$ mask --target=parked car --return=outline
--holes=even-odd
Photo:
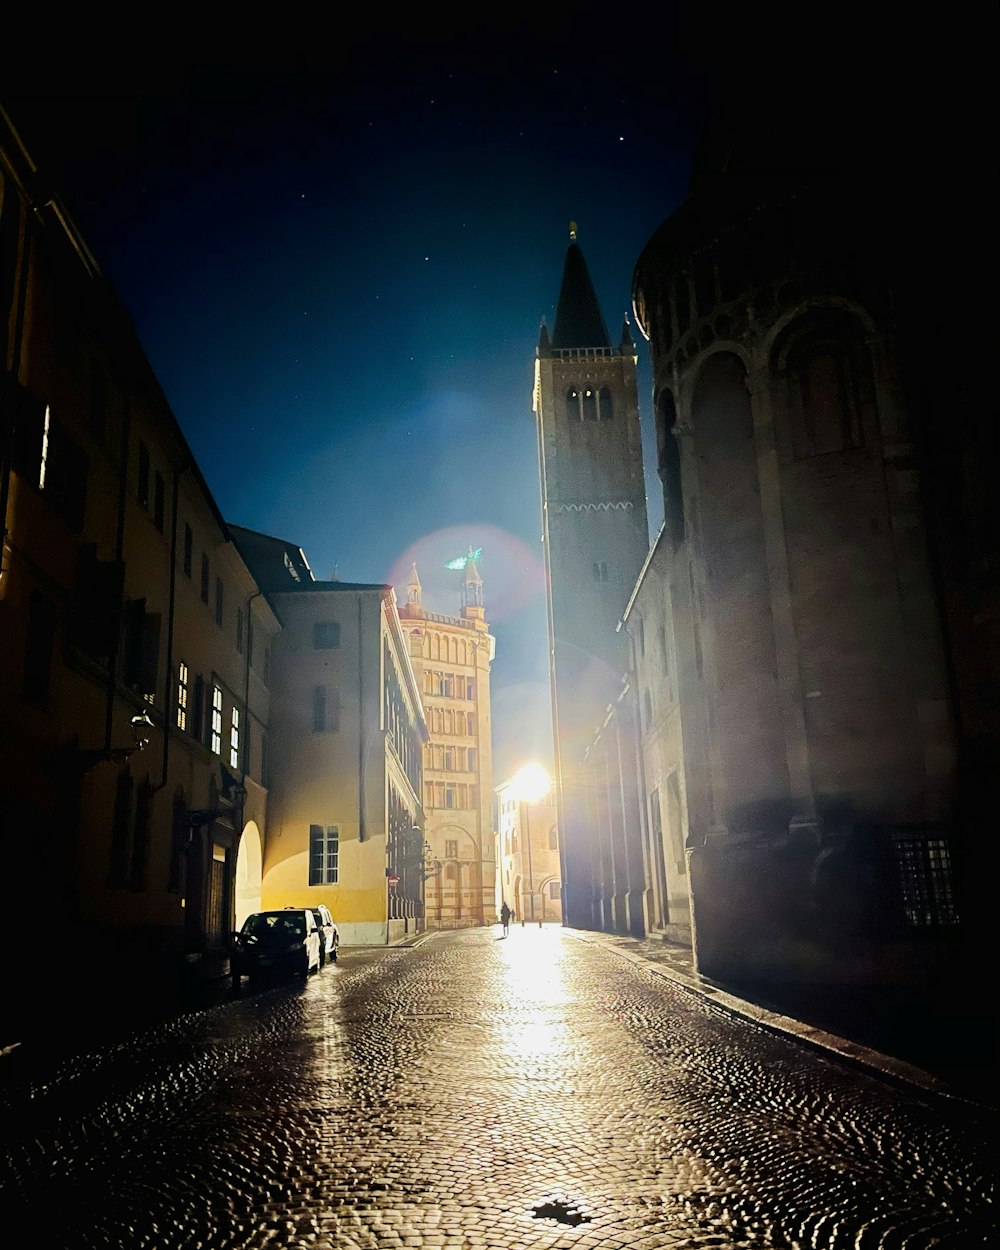
[[[310,907],[320,934],[321,964],[325,964],[328,960],[337,962],[340,937],[338,928],[328,907],[323,903]]]
[[[246,975],[253,980],[267,976],[294,975],[306,977],[321,966],[320,933],[311,908],[287,908],[280,910],[258,912],[248,916],[240,931],[233,933],[230,966],[234,982]]]

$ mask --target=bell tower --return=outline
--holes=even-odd
[[[618,344],[612,346],[577,236],[576,224],[572,222],[553,332],[543,322],[536,352],[533,405],[536,421],[542,509],[542,536],[547,582],[549,659],[564,915],[567,924],[585,928],[594,926],[588,822],[577,815],[586,799],[580,776],[581,759],[610,703],[616,698],[627,663],[623,637],[616,629],[647,554],[649,542],[637,391],[637,353],[626,318]]]

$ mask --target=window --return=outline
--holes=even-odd
[[[456,797],[456,787],[451,784],[444,785],[444,807],[452,809],[457,806]]]
[[[190,578],[192,574],[193,550],[193,532],[189,524],[185,524],[183,551],[183,570],[185,575]]]
[[[140,440],[138,447],[138,471],[137,494],[138,502],[144,509],[148,508],[150,500],[150,461],[149,452],[144,442]]]
[[[224,601],[224,589],[222,579],[217,577],[215,585],[215,621],[217,626],[221,627],[223,623]]]
[[[129,888],[135,891],[142,891],[146,889],[150,823],[152,800],[152,790],[148,779],[144,779],[137,789],[128,882]]]
[[[597,408],[597,398],[596,393],[592,388],[588,388],[584,391],[583,398],[583,412],[584,420],[589,421],[595,421],[598,419]]]
[[[475,748],[469,748],[467,752],[467,765],[468,771],[476,772],[477,767],[477,753]]]
[[[475,696],[475,679],[470,677],[466,679],[465,697],[469,700],[474,700]]]
[[[313,626],[313,649],[334,649],[340,647],[340,625],[336,622],[315,622]]]
[[[571,386],[566,394],[566,414],[568,419],[572,421],[582,419],[580,404],[580,396],[577,388]]]
[[[445,850],[444,854],[446,859],[454,859],[458,857],[458,845],[457,840],[445,840]]]
[[[555,880],[548,883],[548,891],[550,900],[554,901],[558,901],[560,897],[560,882]]]
[[[163,535],[165,528],[165,480],[158,470],[154,477],[154,523],[158,531]]]
[[[201,560],[200,595],[202,602],[207,605],[209,601],[210,569],[208,556],[203,554]]]
[[[309,886],[338,883],[339,837],[339,827],[310,824]]]
[[[239,744],[240,734],[240,715],[238,707],[234,705],[232,708],[231,720],[230,743],[230,767],[236,769],[240,766]]]
[[[212,696],[211,741],[211,749],[214,754],[221,756],[223,715],[223,690],[217,683],[213,683]]]
[[[606,386],[601,387],[598,395],[599,411],[600,420],[610,420],[613,416],[613,409],[610,388]]]
[[[176,721],[178,728],[186,731],[187,727],[189,692],[189,672],[187,664],[180,660],[178,670],[178,681],[176,715]]]
[[[552,851],[558,850],[558,843],[557,830],[556,826],[552,826],[549,830],[548,837],[548,849]]]
[[[51,669],[56,617],[54,605],[38,591],[33,591],[30,602],[22,681],[22,697],[25,703],[42,710],[47,710],[49,701]]]

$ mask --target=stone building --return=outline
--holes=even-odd
[[[407,602],[399,609],[403,627],[408,637],[409,652],[422,693],[429,735],[424,750],[424,802],[427,869],[426,890],[426,926],[445,929],[495,923],[495,867],[492,811],[492,727],[490,697],[490,672],[496,645],[485,618],[482,581],[470,549],[462,571],[460,615],[455,616],[429,612],[422,603],[422,589],[415,565],[407,587]]]
[[[273,699],[270,810],[263,865],[262,897],[265,908],[325,903],[331,909],[345,945],[389,943],[424,928],[422,757],[427,731],[419,689],[391,585],[315,580],[299,547],[239,526],[232,530],[283,626],[272,655]]]
[[[958,826],[961,692],[953,675],[973,653],[956,642],[935,568],[935,520],[927,502],[938,495],[920,392],[939,372],[929,360],[918,361],[917,271],[926,258],[897,228],[907,201],[900,191],[845,173],[762,174],[753,161],[740,168],[738,146],[697,174],[691,199],[651,238],[635,268],[633,305],[652,356],[658,456],[666,519],[628,613],[630,635],[649,642],[665,629],[665,661],[677,707],[655,729],[657,750],[676,788],[690,860],[695,949],[701,972],[735,982],[927,983],[950,975],[962,911],[955,860],[968,846]],[[637,660],[639,707],[655,721],[658,675]],[[642,598],[654,578],[659,606]]]
[[[607,708],[618,696],[627,661],[623,640],[616,628],[649,548],[636,378],[637,357],[627,322],[616,345],[612,346],[573,225],[571,230],[553,331],[543,323],[536,354],[533,402],[537,425],[542,511],[542,536],[546,578],[557,807],[562,861],[563,911],[568,923],[582,927],[644,927],[644,917],[634,909],[642,902],[642,890],[634,883],[598,879],[588,809],[594,801],[581,761]]]
[[[539,923],[562,922],[561,871],[556,808],[551,793],[541,798],[529,798],[520,792],[515,775],[496,787],[497,911],[505,900],[513,910],[517,923]]]
[[[267,820],[266,755],[269,722],[268,655],[279,626],[229,533],[124,312],[79,231],[5,113],[0,111],[0,391],[2,558],[0,569],[0,824],[5,834],[5,876],[12,920],[27,908],[34,931],[40,904],[108,976],[139,970],[147,986],[225,967],[241,863],[247,897],[259,896],[262,835]]]

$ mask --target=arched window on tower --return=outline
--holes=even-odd
[[[788,402],[793,454],[796,459],[863,446],[862,412],[867,406],[874,407],[871,365],[861,322],[841,310],[822,310],[792,326],[786,335],[787,348],[778,356],[784,355],[784,371],[788,385]]]
[[[568,419],[572,421],[578,421],[582,419],[582,415],[580,401],[580,393],[577,387],[570,387],[566,394],[566,414]]]
[[[598,419],[597,408],[597,393],[592,387],[588,387],[584,390],[583,397],[583,416],[586,421],[595,421]]]
[[[599,415],[601,420],[611,420],[613,416],[613,408],[611,392],[609,386],[602,386],[598,392],[599,408]]]

